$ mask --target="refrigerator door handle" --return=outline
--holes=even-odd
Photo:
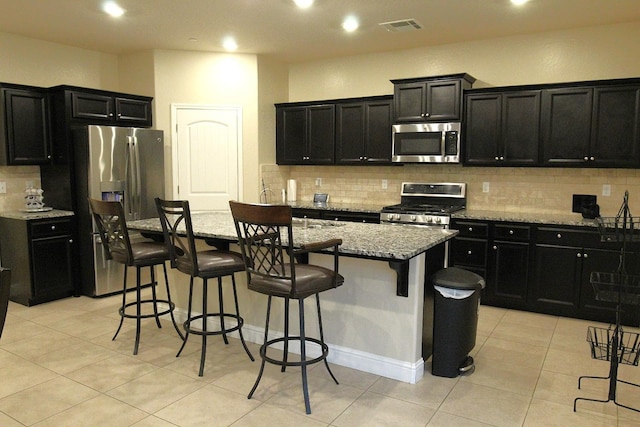
[[[133,159],[132,165],[133,179],[132,179],[134,187],[132,197],[134,201],[133,208],[133,214],[135,220],[140,219],[141,215],[141,181],[140,160],[138,144],[138,139],[135,137],[133,137],[132,147]]]
[[[134,201],[132,197],[134,193],[133,182],[133,161],[134,163],[132,146],[133,144],[133,137],[127,135],[127,149],[125,155],[126,156],[125,163],[125,179],[126,183],[125,192],[125,213],[133,220],[133,212],[135,212],[135,208],[133,205]]]

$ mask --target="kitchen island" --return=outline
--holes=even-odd
[[[424,374],[423,345],[423,311],[425,307],[425,279],[427,260],[432,252],[442,249],[443,243],[456,235],[457,231],[437,228],[294,219],[294,246],[335,238],[343,239],[340,248],[340,273],[346,278],[343,287],[323,293],[321,297],[325,337],[330,349],[329,362],[411,383],[417,382]],[[238,250],[236,233],[230,213],[224,212],[192,213],[195,235],[212,245],[232,244],[231,250]],[[264,314],[266,303],[264,296],[247,290],[243,284],[246,276],[237,274],[241,313],[246,321],[243,328],[245,339],[258,343],[262,342]],[[128,227],[146,233],[157,233],[162,230],[158,218],[130,222]],[[183,315],[185,308],[177,296],[187,292],[187,288],[179,285],[181,273],[174,272],[171,282],[179,315]],[[332,267],[332,257],[322,253],[311,253],[309,263]],[[431,337],[431,314],[427,308],[425,336]],[[282,324],[282,319],[274,318],[273,325]],[[315,313],[311,306],[309,313]]]

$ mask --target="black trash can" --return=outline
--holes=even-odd
[[[471,373],[475,369],[473,359],[468,353],[475,347],[477,329],[480,294],[485,285],[484,279],[475,273],[456,267],[440,269],[432,276],[431,281],[435,289],[434,306],[432,375],[452,378],[464,373]]]

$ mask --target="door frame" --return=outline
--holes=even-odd
[[[231,111],[236,112],[238,141],[237,148],[237,171],[238,201],[244,201],[243,188],[243,159],[242,155],[243,151],[242,143],[243,139],[242,126],[243,122],[242,111],[242,107],[237,105],[194,104],[182,103],[171,103],[171,142],[172,166],[171,177],[172,199],[178,194],[178,130],[177,115],[179,110],[207,110],[214,111],[218,110]]]

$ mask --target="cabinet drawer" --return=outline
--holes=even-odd
[[[486,262],[487,242],[486,240],[459,238],[455,238],[452,247],[455,265],[464,265],[480,267],[484,268]]]
[[[555,228],[539,227],[537,231],[537,243],[544,244],[549,244],[561,246],[575,246],[579,247],[586,246],[590,246],[588,243],[596,241],[597,234],[591,235],[591,233],[575,230],[559,228]]]
[[[530,237],[530,226],[521,225],[496,224],[494,227],[494,238],[499,240],[522,241],[529,241]]]
[[[453,228],[459,230],[459,236],[463,237],[484,238],[488,238],[488,230],[489,228],[488,223],[471,222],[463,221],[456,221]]]
[[[30,223],[31,237],[33,239],[40,238],[70,234],[72,230],[71,220],[58,220],[53,220],[35,221]]]

